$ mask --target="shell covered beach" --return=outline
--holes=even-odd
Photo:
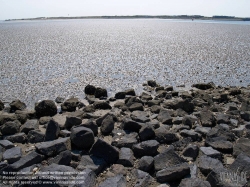
[[[152,79],[165,86],[170,85],[176,86],[181,85],[188,87],[193,83],[202,82],[213,82],[217,85],[246,86],[250,83],[250,25],[246,22],[241,22],[229,24],[225,22],[217,23],[202,21],[179,21],[154,19],[144,20],[62,20],[11,22],[0,22],[0,97],[6,104],[17,98],[25,102],[32,109],[36,101],[46,99],[54,99],[58,96],[64,97],[75,96],[81,99],[85,97],[83,89],[88,84],[107,88],[109,96],[128,88],[134,88],[137,94],[141,93],[143,87],[141,86],[144,81]]]

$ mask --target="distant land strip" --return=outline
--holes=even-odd
[[[14,19],[8,19],[4,21],[12,21],[31,20],[43,20],[62,19],[149,19],[153,18],[162,19],[188,19],[195,20],[193,19],[202,20],[216,20],[235,21],[250,21],[250,17],[243,18],[239,17],[229,16],[217,16],[207,17],[199,15],[171,15],[173,16],[167,15],[159,15],[155,16],[149,15],[135,15],[131,16],[89,16],[71,17],[42,17],[32,18]]]

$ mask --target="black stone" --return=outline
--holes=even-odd
[[[53,120],[50,120],[47,126],[45,134],[45,141],[51,141],[57,139],[59,135],[60,129],[58,123]]]
[[[20,132],[25,132],[23,133],[28,134],[28,132],[32,130],[36,130],[39,129],[39,125],[38,120],[34,119],[30,120],[27,120],[27,122],[25,124],[20,127]]]
[[[71,151],[67,150],[65,151],[63,151],[58,154],[58,155],[53,158],[49,159],[48,162],[49,164],[53,164],[53,163],[61,165],[70,165],[71,160],[72,158]]]
[[[1,126],[1,133],[4,135],[12,135],[18,133],[21,125],[19,121],[17,120],[13,121],[6,122],[4,125]]]
[[[96,98],[105,97],[107,97],[107,90],[103,88],[97,87],[95,91],[95,94],[94,94]]]
[[[71,129],[71,133],[70,138],[72,142],[72,144],[79,148],[84,149],[89,149],[94,143],[94,135],[92,130],[88,128],[80,126],[76,127]]]
[[[36,143],[43,142],[45,137],[45,134],[43,133],[39,130],[33,130],[29,131],[29,132],[27,136],[29,142],[32,143]]]
[[[14,112],[17,110],[24,110],[26,108],[26,104],[22,102],[19,100],[15,100],[13,101],[9,104],[11,108],[11,111]]]
[[[146,172],[150,171],[153,167],[154,165],[154,158],[150,156],[144,156],[139,160],[138,165],[138,169],[139,169]]]
[[[133,145],[132,149],[134,153],[134,154],[136,157],[149,156],[154,156],[158,154],[158,151],[157,151],[159,144],[160,143],[155,140],[147,140],[149,141],[144,141],[138,144]]]
[[[114,121],[112,116],[110,115],[108,115],[102,122],[101,127],[100,129],[102,134],[105,135],[107,135],[111,133],[114,128],[115,121]]]
[[[120,164],[126,167],[133,167],[134,163],[133,159],[134,159],[133,153],[131,149],[129,148],[124,148],[124,147],[120,149],[119,157],[119,161],[118,159],[117,164]]]
[[[209,174],[213,169],[220,168],[224,168],[222,163],[218,160],[204,155],[205,156],[201,156],[198,161],[198,166],[201,172],[205,175]]]
[[[36,114],[38,117],[49,116],[53,116],[57,114],[57,108],[54,102],[55,101],[49,100],[44,100],[36,104],[35,108]]]
[[[90,85],[88,84],[85,88],[84,90],[85,94],[90,95],[94,95],[96,90],[96,87],[92,85]]]
[[[118,174],[120,175],[115,175],[117,176],[107,178],[104,182],[100,183],[99,187],[125,187],[127,186],[127,182],[125,178],[122,174]]]

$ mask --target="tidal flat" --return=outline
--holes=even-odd
[[[73,96],[84,99],[84,87],[89,84],[106,88],[109,96],[128,88],[134,88],[139,95],[142,91],[142,82],[152,79],[165,86],[169,85],[178,86],[184,84],[187,88],[194,83],[203,82],[213,82],[217,85],[228,86],[246,86],[250,84],[250,22],[226,22],[166,20],[156,19],[114,20],[97,19],[93,20],[56,20],[34,21],[0,22],[0,99],[6,103],[10,102],[15,99],[20,99],[31,107],[39,100],[48,99],[54,100],[57,96],[66,97]]]

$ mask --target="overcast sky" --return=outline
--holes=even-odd
[[[0,20],[8,19],[23,18],[43,17],[66,16],[85,16],[118,15],[203,15],[205,16],[222,15],[244,17],[250,17],[250,0],[0,0]]]

